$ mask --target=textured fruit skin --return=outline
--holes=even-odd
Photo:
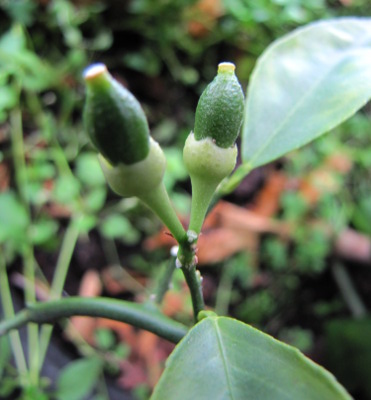
[[[214,79],[206,88],[202,94],[198,103],[196,111],[194,133],[196,141],[207,137],[211,137],[219,147],[227,148],[233,145],[238,136],[242,123],[243,118],[244,100],[243,92],[234,72],[234,65],[230,63],[223,63],[219,65],[218,74]],[[229,68],[221,68],[221,66],[229,66]]]
[[[113,166],[101,155],[99,155],[99,159],[103,172],[108,183],[112,190],[123,197],[131,197],[136,196],[140,198],[161,184],[166,167],[166,159],[164,154],[158,143],[151,139],[150,140],[150,149],[148,155],[145,159],[130,165],[124,164],[123,163]]]
[[[149,129],[146,117],[139,103],[134,96],[111,76],[103,64],[99,64],[88,67],[84,75],[86,84],[86,99],[83,118],[85,128],[93,144],[102,155],[113,165],[123,163],[128,165],[133,164],[142,160],[148,155],[149,149]],[[98,73],[92,74],[94,68]]]

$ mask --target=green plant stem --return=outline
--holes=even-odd
[[[197,316],[200,311],[204,309],[204,303],[202,289],[202,279],[199,273],[196,269],[197,261],[195,254],[198,235],[196,235],[194,231],[188,231],[186,236],[187,240],[180,243],[176,262],[176,266],[181,267],[182,271],[191,294],[192,303],[194,314],[194,319],[197,323]]]
[[[231,298],[233,285],[233,280],[229,270],[227,268],[223,268],[222,277],[221,275],[219,286],[216,295],[215,308],[215,312],[219,315],[228,315],[229,306]]]
[[[161,275],[157,285],[154,302],[159,305],[161,304],[165,295],[169,288],[170,284],[174,271],[176,267],[175,262],[175,258],[171,256],[165,268],[162,275]]]
[[[51,293],[51,299],[57,299],[61,297],[69,267],[72,256],[79,236],[80,231],[79,226],[82,216],[77,216],[72,218],[65,233],[62,244],[55,270],[50,291]]]
[[[234,191],[244,178],[249,174],[252,169],[251,165],[248,163],[243,163],[237,168],[231,176],[223,180],[219,186],[217,190],[217,196],[221,197],[225,195],[229,194]]]
[[[131,290],[135,293],[141,293],[145,292],[149,295],[149,290],[136,279],[125,269],[121,263],[118,253],[115,241],[112,239],[105,238],[102,242],[103,250],[109,265],[112,265],[109,269],[112,276],[115,280],[125,282],[129,290]]]
[[[367,315],[367,310],[356,290],[349,274],[345,267],[341,263],[336,263],[332,268],[332,273],[344,300],[352,314],[356,318],[362,318]]]
[[[203,310],[205,306],[203,297],[201,280],[201,276],[197,273],[195,265],[190,268],[182,267],[183,273],[191,294],[193,309],[195,322],[198,322],[197,317],[199,312]]]
[[[10,289],[8,277],[6,269],[6,265],[4,259],[0,256],[0,291],[1,301],[3,306],[4,318],[6,319],[10,319],[14,318],[15,313],[14,312],[13,304]],[[27,374],[27,366],[20,337],[18,332],[10,332],[10,341],[15,361],[16,366],[18,371],[21,376]]]
[[[32,322],[40,324],[45,323],[51,323],[59,319],[66,318],[73,316],[86,316],[107,318],[127,323],[132,325],[149,331],[174,343],[179,342],[187,332],[187,328],[183,325],[165,316],[152,308],[147,308],[143,305],[120,300],[105,298],[89,298],[71,297],[31,305],[17,314],[11,319],[0,322],[0,336],[13,329],[17,329],[27,323]]]
[[[148,193],[141,196],[140,200],[148,206],[161,220],[164,223],[178,243],[184,242],[187,238],[185,230],[179,220],[170,201],[168,194],[163,183],[162,183]]]
[[[30,216],[30,212],[26,194],[27,178],[27,173],[24,155],[24,146],[23,135],[22,116],[20,108],[16,107],[10,114],[10,120],[12,136],[12,151],[17,187],[25,208]],[[38,385],[39,371],[39,347],[38,326],[31,323],[28,327],[28,346],[30,370],[30,381],[36,386]],[[33,249],[30,244],[26,244],[23,256],[24,273],[27,283],[25,287],[25,298],[26,302],[31,303],[36,302],[35,281],[35,275]]]
[[[218,185],[218,183],[212,182],[205,184],[205,181],[197,178],[196,176],[191,179],[192,187],[192,195],[191,214],[190,219],[189,230],[199,234],[201,230],[207,211],[213,196]]]
[[[167,227],[179,244],[179,251],[184,256],[182,262],[182,270],[191,293],[195,321],[197,321],[197,314],[204,308],[204,304],[200,279],[197,275],[194,263],[194,251],[192,247],[194,243],[190,242],[188,236],[178,218],[171,204],[165,187],[162,182],[157,188],[146,195],[139,198],[154,211]],[[206,214],[207,206],[205,212]]]
[[[10,114],[10,119],[12,143],[12,154],[15,172],[15,176],[16,184],[19,194],[24,205],[28,213],[30,213],[26,193],[27,177],[26,162],[25,164],[24,152],[23,131],[21,110],[17,106]]]
[[[37,386],[39,379],[39,330],[37,324],[30,323],[28,326],[28,345],[30,378],[32,383]],[[27,250],[27,254],[23,257],[24,269],[24,274],[26,279],[25,292],[25,300],[28,305],[32,304],[36,304],[35,281],[34,264],[33,249],[29,246]]]
[[[50,295],[51,299],[58,299],[61,297],[66,278],[70,263],[80,232],[79,227],[79,223],[81,216],[72,218],[66,231],[64,237],[58,259],[50,291]],[[39,366],[41,370],[46,354],[53,329],[53,325],[45,325],[41,327],[40,336],[40,359]]]

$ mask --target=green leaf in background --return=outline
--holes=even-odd
[[[53,189],[53,196],[56,201],[64,204],[71,205],[76,202],[80,193],[80,182],[73,176],[66,175],[62,175],[55,181],[55,185]]]
[[[126,66],[133,69],[144,73],[150,76],[156,76],[160,73],[161,67],[160,61],[156,52],[149,48],[146,48],[141,51],[133,53],[127,53],[123,56],[122,60]]]
[[[210,317],[203,320],[193,328],[177,346],[168,360],[166,368],[150,400],[178,400],[209,399],[232,400],[287,400],[291,399],[310,400],[337,400],[352,399],[330,373],[307,358],[295,348],[282,343],[255,329],[234,319],[223,317]]]
[[[23,25],[27,26],[32,24],[35,18],[37,8],[37,4],[35,2],[27,0],[17,0],[15,1],[6,1],[2,2],[1,6],[6,12],[12,20],[16,21]]]
[[[356,229],[365,233],[371,236],[371,227],[369,223],[371,216],[371,199],[369,196],[365,196],[358,201],[358,206],[354,208],[352,222]]]
[[[20,52],[24,50],[26,46],[26,37],[23,30],[19,24],[14,24],[9,31],[5,33],[1,36],[0,43],[0,55],[2,56],[8,53],[15,53]],[[2,58],[0,56],[0,61]]]
[[[19,245],[21,243],[26,239],[28,226],[30,221],[26,210],[13,191],[9,191],[0,194],[0,243],[7,241],[9,241]]]
[[[97,225],[97,217],[93,215],[88,214],[84,214],[79,218],[74,221],[75,225],[75,228],[81,233],[87,233]]]
[[[98,328],[94,333],[95,340],[99,349],[107,351],[111,349],[115,345],[116,341],[116,339],[114,334],[111,329],[102,328]]]
[[[97,187],[93,187],[89,192],[84,195],[84,205],[87,211],[90,212],[96,212],[102,209],[106,200],[107,190],[106,186],[101,186]]]
[[[16,105],[18,100],[18,96],[16,90],[10,86],[6,86],[5,87],[6,83],[0,76],[0,122],[4,122],[7,116],[7,115],[5,111],[10,109]]]
[[[12,377],[5,377],[1,379],[0,394],[1,398],[10,398],[7,396],[10,396],[17,388],[18,384],[17,380]]]
[[[115,239],[119,239],[123,240],[126,244],[133,244],[137,243],[140,238],[139,232],[135,229],[127,218],[122,215],[118,214],[111,214],[104,219],[100,227],[101,232],[106,238]]]
[[[75,173],[79,181],[89,189],[84,194],[84,204],[86,211],[95,213],[100,210],[103,206],[106,199],[107,187],[105,179],[96,154],[91,152],[81,153],[76,160]]]
[[[57,400],[81,400],[85,398],[89,395],[95,386],[102,371],[102,362],[97,358],[86,358],[69,363],[64,369],[63,369],[58,378],[57,385]]]
[[[244,164],[240,171],[246,173],[250,170],[273,160],[292,150],[300,147],[333,128],[351,116],[371,98],[371,18],[342,18],[341,19],[317,22],[296,30],[271,45],[260,58],[252,75],[248,93],[245,114],[245,122],[242,134],[242,157]]]
[[[22,86],[27,90],[41,91],[54,86],[58,83],[59,79],[55,65],[53,69],[44,59],[40,58],[32,51],[27,48],[27,41],[26,34],[23,27],[19,24],[14,24],[11,29],[2,36],[0,42],[0,65],[3,74],[16,76],[18,80],[22,82]]]
[[[0,338],[0,379],[2,378],[3,374],[3,372],[11,356],[11,350],[10,346],[9,337],[7,336],[3,336],[1,337]]]
[[[356,391],[365,398],[371,398],[371,383],[370,379],[371,363],[371,317],[361,319],[342,319],[329,321],[326,327],[326,349],[328,366],[342,381],[349,390]]]
[[[52,239],[54,239],[59,227],[58,222],[52,219],[48,218],[42,218],[32,224],[30,228],[30,238],[33,244],[38,245],[44,244]]]
[[[98,159],[97,154],[92,152],[87,152],[79,155],[76,161],[76,175],[79,179],[82,182],[88,186],[97,186],[105,184],[105,179],[101,168]]]

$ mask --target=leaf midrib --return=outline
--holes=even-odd
[[[223,366],[227,383],[228,391],[230,395],[230,400],[237,400],[234,395],[232,382],[231,381],[231,372],[230,372],[228,359],[226,355],[226,350],[223,341],[222,335],[220,329],[218,325],[218,319],[213,320],[216,330],[216,335],[218,347],[220,352]],[[270,387],[276,391],[284,394],[285,396],[289,395],[288,399],[293,399],[293,397],[285,391],[278,388],[277,386],[269,384],[263,379],[251,373],[250,370],[250,375],[254,377],[255,380],[259,380],[261,382],[266,386]],[[284,367],[287,367],[286,363]]]
[[[223,341],[223,337],[221,333],[220,329],[218,325],[218,318],[212,321],[216,329],[216,334],[217,342],[221,356],[223,366],[225,373],[227,383],[228,391],[230,394],[230,400],[238,400],[234,395],[231,374],[229,366],[228,358],[226,354],[226,350]],[[294,399],[296,395],[295,393],[289,393],[271,382],[270,383],[263,379],[259,376],[249,371],[249,375],[253,377],[253,379],[258,380],[265,386],[270,388],[284,396],[287,400]],[[294,368],[293,366],[284,362],[279,358],[275,357],[274,360],[276,362],[282,363],[284,368]],[[264,357],[265,353],[261,348],[258,347],[254,350],[260,352]],[[244,371],[245,373],[248,371]]]
[[[227,383],[228,391],[230,395],[231,400],[235,400],[235,398],[233,394],[233,387],[231,383],[231,379],[230,375],[231,375],[229,368],[229,364],[227,360],[226,353],[223,342],[221,333],[218,325],[217,320],[214,320],[215,329],[216,333],[216,337],[218,346],[221,356],[223,366],[225,373]]]

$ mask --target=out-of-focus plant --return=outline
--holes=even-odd
[[[201,97],[196,114],[195,132],[190,134],[184,149],[185,164],[191,176],[193,189],[190,225],[186,232],[172,208],[162,179],[165,165],[161,149],[150,137],[144,113],[132,95],[110,76],[104,65],[99,64],[88,69],[85,75],[88,91],[85,121],[89,135],[100,153],[100,162],[106,178],[113,190],[124,197],[136,196],[152,209],[165,224],[179,245],[177,256],[160,280],[154,301],[160,303],[167,289],[172,270],[176,266],[182,270],[191,293],[195,323],[190,329],[160,313],[156,307],[127,301],[99,298],[69,298],[35,303],[34,284],[26,293],[29,305],[16,315],[12,309],[6,270],[2,267],[3,301],[7,306],[6,319],[0,323],[0,330],[3,334],[28,322],[30,342],[30,366],[26,365],[20,353],[16,354],[18,367],[25,377],[24,388],[30,381],[34,390],[39,390],[38,369],[39,355],[43,358],[51,330],[46,326],[42,326],[40,343],[37,324],[75,315],[107,317],[143,328],[178,344],[169,359],[165,371],[152,395],[152,399],[214,398],[224,393],[223,398],[285,398],[289,396],[305,399],[350,399],[349,395],[330,374],[294,349],[241,322],[205,310],[202,289],[202,278],[197,269],[196,246],[208,205],[215,190],[218,195],[231,193],[249,172],[313,140],[350,117],[368,101],[371,95],[370,76],[370,20],[353,18],[316,23],[295,31],[272,44],[260,58],[251,78],[246,105],[243,111],[241,89],[237,89],[233,65],[226,63],[220,64],[218,75]],[[290,194],[282,202],[287,218],[295,222],[300,220],[307,211],[306,205]],[[247,305],[249,314],[263,305],[263,314],[255,313],[258,322],[276,306],[269,293],[257,293],[254,300]],[[241,150],[242,163],[230,177],[236,155],[235,140],[244,113]],[[309,236],[298,236],[299,240],[310,240],[316,252],[325,253],[323,242],[314,229]],[[306,348],[311,339],[304,332],[292,329],[290,341]],[[60,297],[63,284],[58,267],[51,290],[51,297]],[[304,268],[311,254],[304,246],[294,257],[299,268]],[[101,370],[84,360],[72,370]],[[33,267],[26,262],[25,276],[32,284],[34,279]],[[69,198],[80,204],[78,190],[71,185]],[[240,276],[237,262],[235,272],[225,283]],[[17,334],[12,332],[13,350],[17,349]],[[32,262],[28,244],[25,261]],[[82,166],[92,164],[92,159],[82,159]],[[84,219],[83,209],[76,208]],[[64,375],[75,375],[70,370]],[[97,372],[88,372],[91,378]]]
[[[35,301],[37,286],[48,285],[48,296],[56,298],[61,296],[67,272],[78,237],[85,234],[94,227],[98,227],[104,237],[112,237],[109,220],[100,212],[105,202],[107,189],[96,156],[88,152],[79,154],[80,149],[86,142],[78,133],[82,128],[72,120],[74,113],[81,111],[82,95],[76,90],[79,84],[76,78],[87,61],[89,52],[107,48],[110,44],[110,34],[103,24],[97,33],[87,35],[86,31],[102,12],[102,6],[77,7],[68,1],[56,0],[45,5],[30,1],[2,2],[1,8],[9,18],[2,22],[0,45],[0,107],[1,137],[0,157],[2,176],[0,203],[1,301],[5,316],[11,316],[14,312],[8,285],[7,266],[20,260],[23,269],[25,298],[30,304]],[[21,385],[26,398],[44,398],[42,391],[46,384],[44,379],[39,380],[39,374],[48,346],[51,328],[39,329],[32,325],[28,329],[28,356],[23,355],[23,348],[18,334],[10,335],[10,344],[14,351],[17,374],[8,364],[2,371],[1,396],[5,397]],[[37,263],[37,251],[55,252],[60,249],[53,282],[49,285]],[[4,349],[8,349],[9,343],[3,340]],[[70,222],[66,228],[66,219]]]

